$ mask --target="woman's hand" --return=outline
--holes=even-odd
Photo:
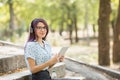
[[[57,54],[56,54],[49,60],[50,66],[53,65],[59,61],[60,56]]]
[[[63,62],[64,60],[64,56],[62,56],[59,58],[59,62]]]

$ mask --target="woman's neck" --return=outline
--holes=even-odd
[[[43,48],[44,44],[42,40],[43,39],[38,39],[36,40]]]
[[[36,41],[40,43],[42,43],[42,39],[37,39]]]

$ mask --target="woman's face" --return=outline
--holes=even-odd
[[[37,36],[37,38],[41,38],[41,39],[45,37],[47,30],[45,26],[42,22],[39,22],[35,28],[35,33]]]

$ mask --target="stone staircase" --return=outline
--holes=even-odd
[[[14,44],[2,41],[0,41],[0,80],[31,80],[31,76],[29,75],[31,75],[30,71],[26,69],[21,71],[14,72],[15,70],[20,69],[26,68],[25,59],[24,61],[24,56],[23,47],[18,45],[14,45]],[[83,80],[83,79],[72,77],[74,78],[70,77],[72,78],[67,77],[67,78],[65,77],[66,73],[65,63],[63,62],[59,62],[61,63],[58,63],[55,65],[50,69],[49,70],[51,75],[53,70],[54,71],[55,71],[57,75],[57,79],[52,79],[55,80]]]
[[[0,42],[0,80],[30,80],[30,74],[31,74],[29,70],[24,70],[15,72],[16,70],[26,68],[26,66],[24,58],[24,54],[23,47],[22,47],[15,45],[14,45],[10,43]],[[55,65],[50,69],[49,68],[50,74],[51,74],[53,70],[56,71],[56,72],[58,76],[58,78],[60,78],[65,76],[65,63],[61,62],[59,63],[58,63]]]
[[[0,77],[0,80],[32,80],[30,75],[31,75],[30,71],[28,70],[24,70],[26,71],[18,72],[6,75]],[[65,75],[65,63],[62,62],[58,63],[50,69],[49,70],[51,75],[53,70],[56,71],[57,77],[59,78],[63,78]]]

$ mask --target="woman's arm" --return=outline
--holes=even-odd
[[[48,61],[40,65],[35,65],[35,60],[31,58],[29,58],[27,59],[30,67],[31,72],[34,73],[35,73],[42,70],[46,67],[48,67],[54,65],[57,61],[58,63],[58,58],[57,60],[58,56],[59,55],[56,55]]]

